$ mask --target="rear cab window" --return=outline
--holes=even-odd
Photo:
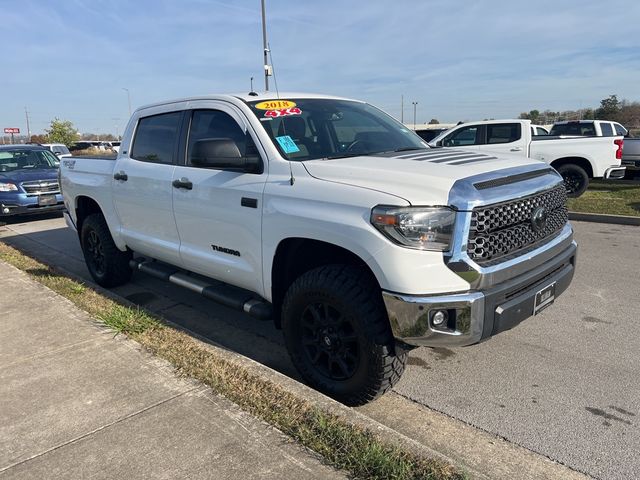
[[[175,162],[176,153],[179,137],[180,128],[183,116],[183,111],[178,111],[139,118],[138,124],[133,142],[133,146],[131,152],[131,158],[142,161],[166,164],[171,164]]]

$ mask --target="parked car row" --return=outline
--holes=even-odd
[[[553,127],[549,135],[532,134],[539,126],[532,126],[530,120],[494,120],[464,123],[442,133],[431,141],[433,147],[452,147],[485,152],[508,153],[543,161],[555,168],[563,177],[569,196],[578,197],[587,189],[590,178],[602,178],[609,179],[624,178],[625,167],[621,165],[624,140],[622,135],[613,137],[581,136],[562,136],[552,135]]]

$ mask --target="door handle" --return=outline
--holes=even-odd
[[[515,148],[511,148],[510,151],[515,152],[523,151],[521,147],[513,147]]]
[[[114,174],[113,177],[115,180],[126,181],[128,180],[128,178],[127,174],[123,171],[119,171]]]
[[[172,183],[173,187],[181,189],[192,190],[193,186],[192,182],[187,179],[186,177],[182,177],[182,178],[174,180]]]

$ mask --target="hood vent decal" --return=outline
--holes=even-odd
[[[380,155],[387,157],[406,160],[419,161],[425,161],[447,165],[461,165],[478,162],[488,161],[497,159],[497,157],[488,155],[478,152],[459,150],[450,150],[446,151],[442,149],[436,149],[432,151],[399,155],[392,153]]]

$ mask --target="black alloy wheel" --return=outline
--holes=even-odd
[[[99,285],[108,288],[122,285],[130,280],[132,273],[129,263],[133,253],[128,250],[120,251],[115,244],[105,220],[101,213],[95,213],[85,217],[80,230],[80,241],[87,267],[92,277]]]
[[[304,273],[291,284],[283,301],[281,323],[287,348],[293,363],[305,381],[318,390],[348,405],[362,405],[382,395],[396,384],[402,374],[406,361],[406,351],[396,347],[382,298],[380,288],[372,274],[362,267],[347,265],[325,265]]]
[[[309,304],[303,312],[301,317],[303,350],[309,362],[321,373],[331,380],[345,380],[353,376],[359,364],[360,354],[357,336],[350,320],[335,307],[327,302]]]
[[[90,264],[89,268],[102,277],[105,273],[105,260],[102,242],[95,230],[91,230],[88,235],[86,242],[88,255],[85,257]]]

